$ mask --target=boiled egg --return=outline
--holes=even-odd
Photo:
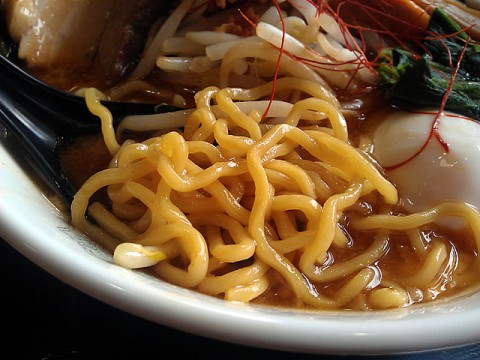
[[[444,201],[451,200],[465,202],[480,209],[480,124],[472,119],[450,113],[444,113],[440,116],[436,117],[436,111],[420,111],[416,112],[396,111],[385,116],[373,132],[374,155],[380,164],[386,170],[389,180],[395,184],[406,210],[410,212],[418,212],[430,209]],[[447,219],[443,224],[452,227],[461,226],[457,219]]]

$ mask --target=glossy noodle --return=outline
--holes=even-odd
[[[88,109],[102,120],[102,136],[110,163],[85,181],[70,206],[73,225],[112,252],[115,264],[136,271],[144,271],[175,285],[225,300],[295,308],[369,310],[397,308],[468,293],[480,285],[480,209],[479,124],[478,100],[466,101],[479,92],[474,83],[480,81],[477,10],[469,9],[458,28],[442,11],[422,8],[424,1],[308,1],[222,1],[184,0],[172,9],[150,1],[128,3],[140,12],[127,25],[131,36],[121,44],[132,45],[133,39],[145,41],[142,55],[128,45],[114,59],[106,58],[110,33],[118,34],[117,28],[109,29],[88,49],[100,49],[79,66],[54,62],[45,79],[63,74],[60,84],[75,84],[69,90],[85,97]],[[179,111],[165,114],[127,116],[114,129],[110,112],[102,104],[101,99],[166,103],[183,108]],[[26,38],[17,33],[22,51],[32,49],[33,57],[21,53],[33,67],[51,59],[47,40],[39,53],[31,44],[36,33]],[[85,78],[67,79],[69,73],[82,73],[83,69],[95,69]],[[101,72],[106,63],[114,71]],[[89,1],[77,6],[91,7]],[[20,19],[26,11],[15,13]]]
[[[260,110],[241,111],[242,101],[256,101],[271,85],[248,89],[220,88],[210,87],[196,94],[196,109],[188,118],[183,132],[173,131],[141,142],[125,141],[121,146],[116,142],[108,112],[100,105],[96,91],[87,89],[86,96],[90,109],[101,117],[107,145],[113,156],[110,167],[94,175],[82,186],[72,205],[73,224],[115,252],[114,260],[123,266],[136,268],[149,267],[158,276],[172,283],[225,299],[246,302],[253,301],[273,289],[279,293],[293,293],[294,305],[325,309],[342,308],[388,308],[408,305],[415,294],[410,293],[415,287],[428,288],[446,274],[452,261],[460,261],[449,243],[441,237],[433,236],[430,244],[426,246],[422,228],[446,216],[458,216],[466,219],[470,225],[476,251],[480,248],[480,217],[475,209],[463,203],[445,203],[426,212],[410,215],[392,214],[398,199],[396,188],[383,176],[382,171],[365,151],[350,144],[345,120],[336,102],[316,83],[289,77],[290,86],[310,96],[291,105],[282,119],[265,117]],[[407,241],[412,245],[411,258],[417,269],[400,281],[379,276],[382,258],[386,256],[391,242],[398,241],[398,231],[406,233]],[[467,269],[450,274],[460,281],[476,275],[479,263],[476,258]],[[106,187],[112,209],[90,200],[101,187]],[[368,238],[359,248],[353,244],[352,234]],[[369,202],[379,213],[355,207]],[[97,225],[92,225],[84,216],[88,212]],[[342,261],[333,260],[333,253],[341,254]]]

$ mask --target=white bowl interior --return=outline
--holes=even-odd
[[[0,235],[29,259],[66,283],[108,304],[157,323],[204,336],[235,343],[272,349],[314,353],[343,354],[375,354],[413,352],[468,344],[480,341],[480,292],[460,295],[454,298],[430,304],[395,310],[370,312],[326,311],[299,311],[248,305],[220,300],[171,285],[141,272],[127,270],[113,264],[111,256],[70,225],[63,214],[52,205],[7,149],[5,138],[0,138]]]

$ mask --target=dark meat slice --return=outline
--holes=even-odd
[[[2,4],[11,36],[19,45],[19,57],[25,61],[26,66],[37,73],[49,73],[49,79],[62,87],[72,86],[64,78],[73,79],[77,82],[91,82],[95,85],[102,84],[107,85],[117,82],[132,68],[143,48],[148,31],[153,23],[169,5],[165,2],[152,0],[104,0],[100,1],[80,0],[4,0]]]
[[[97,57],[102,67],[105,71],[109,79],[114,82],[118,81],[131,71],[137,62],[145,44],[147,34],[151,26],[166,9],[167,2],[147,0],[140,0],[138,1],[120,1],[119,6],[112,10],[110,23],[105,29],[99,47]]]

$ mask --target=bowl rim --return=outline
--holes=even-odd
[[[222,341],[274,350],[314,354],[369,355],[405,353],[442,349],[480,342],[480,293],[466,294],[424,305],[417,305],[400,309],[367,312],[302,310],[276,308],[225,301],[172,285],[141,272],[128,270],[115,265],[106,253],[99,249],[85,236],[70,226],[63,215],[52,205],[13,157],[0,138],[0,235],[12,246],[31,261],[65,283],[107,304],[155,323],[198,335]]]

